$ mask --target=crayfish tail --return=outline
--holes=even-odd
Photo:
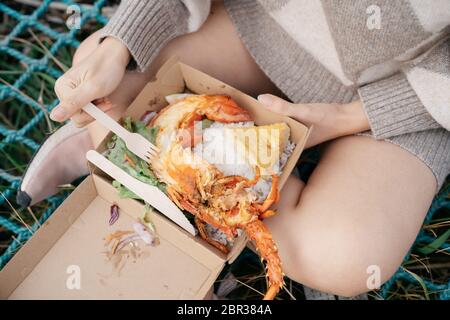
[[[267,292],[264,297],[265,300],[272,300],[277,294],[284,284],[283,274],[282,270],[280,257],[279,257],[277,248],[270,232],[263,222],[260,220],[255,220],[245,226],[244,228],[250,240],[254,241],[257,250],[262,259],[266,262],[266,271],[269,287]]]
[[[280,289],[280,287],[272,285],[272,286],[269,287],[263,299],[264,300],[273,300],[276,296]]]

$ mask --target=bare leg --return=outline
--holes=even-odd
[[[414,156],[399,147],[386,142],[376,141],[367,137],[347,137],[331,142],[306,186],[294,177],[289,180],[285,190],[290,192],[282,192],[278,215],[266,221],[278,245],[286,274],[293,279],[315,289],[346,296],[352,296],[369,290],[366,284],[368,277],[367,269],[370,265],[380,267],[381,283],[389,279],[399,266],[414,240],[420,228],[426,213],[434,196],[436,181],[430,169]]]

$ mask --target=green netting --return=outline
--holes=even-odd
[[[0,57],[6,61],[9,56],[27,66],[13,84],[5,83],[0,84],[0,101],[5,101],[11,99],[17,99],[22,105],[31,107],[34,111],[34,116],[18,130],[12,130],[0,121],[0,151],[11,145],[20,143],[28,148],[33,152],[39,148],[41,141],[35,141],[27,135],[33,128],[45,121],[45,114],[43,108],[49,111],[58,104],[56,100],[42,106],[36,100],[31,98],[21,90],[34,73],[38,72],[47,74],[56,80],[63,72],[51,65],[51,57],[56,55],[64,46],[78,47],[79,43],[75,38],[80,29],[71,29],[64,33],[57,32],[39,20],[47,11],[52,1],[46,0],[31,14],[25,15],[16,11],[4,3],[0,3],[0,11],[17,22],[10,32],[0,42]],[[46,54],[39,58],[30,57],[12,46],[12,42],[28,28],[46,34],[54,41]],[[0,268],[2,268],[23,243],[31,236],[31,232],[25,227],[19,224],[13,219],[0,216],[0,225],[9,232],[14,234],[15,239],[3,253],[0,257]],[[0,206],[8,199],[12,203],[19,185],[20,177],[11,174],[4,168],[0,168],[0,178],[10,185],[2,191],[3,195],[0,199]],[[91,8],[81,7],[81,26],[92,20],[105,24],[108,19],[100,14],[101,7],[105,4],[106,0],[100,0],[95,2]],[[49,206],[40,218],[41,225],[63,200],[65,196],[56,196],[47,200]],[[72,1],[57,1],[70,5],[77,4]],[[36,230],[40,225],[36,223],[31,226],[31,230]]]
[[[11,129],[0,120],[0,151],[4,150],[9,146],[16,144],[22,144],[32,152],[38,149],[42,141],[36,141],[28,135],[31,130],[46,120],[43,108],[48,112],[58,103],[57,99],[43,105],[23,93],[22,89],[33,74],[38,72],[56,79],[62,74],[61,70],[51,65],[52,57],[67,46],[75,48],[80,44],[75,37],[82,31],[78,29],[67,30],[67,32],[58,32],[48,26],[40,19],[49,10],[50,0],[46,0],[36,9],[31,13],[27,15],[18,12],[4,3],[0,3],[0,12],[16,21],[15,25],[0,42],[0,59],[13,58],[26,66],[20,74],[11,85],[4,83],[0,84],[0,101],[18,100],[23,107],[28,106],[34,110],[34,116],[25,123],[18,129]],[[44,34],[54,40],[48,51],[40,57],[32,57],[12,46],[13,40],[29,27]],[[31,232],[25,227],[16,222],[13,218],[0,215],[0,226],[5,232],[13,235],[14,239],[0,255],[0,269],[10,260],[13,255],[26,240],[30,238]],[[0,181],[4,186],[0,200],[0,206],[4,204],[7,199],[12,203],[19,185],[20,177],[11,173],[5,168],[0,167]],[[102,26],[107,22],[107,18],[101,14],[101,9],[105,4],[106,0],[99,0],[94,2],[92,7],[81,7],[81,27],[92,20]],[[450,183],[447,183],[434,200],[424,223],[428,223],[439,210],[450,210]],[[401,267],[397,272],[382,288],[379,293],[382,298],[388,297],[390,289],[395,282],[399,280],[414,283],[421,281]],[[448,300],[450,296],[450,281],[445,284],[440,284],[425,280],[421,285],[425,285],[429,291],[438,293],[438,298]],[[57,195],[47,200],[48,206],[39,218],[40,225],[50,216],[55,209],[64,199],[64,195]],[[437,242],[437,238],[422,230],[417,238],[415,246],[434,246]],[[450,246],[447,241],[440,241],[435,249],[450,252]],[[39,227],[38,223],[31,224],[31,229],[35,230]],[[72,1],[57,1],[70,5],[76,3]],[[306,164],[301,170],[312,170]]]

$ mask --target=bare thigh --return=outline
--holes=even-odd
[[[277,242],[286,274],[293,279],[314,288],[336,294],[350,296],[368,291],[366,283],[368,277],[367,268],[371,266],[379,267],[382,283],[390,278],[399,266],[412,244],[418,232],[435,193],[436,181],[430,169],[415,156],[395,145],[365,137],[352,136],[339,139],[329,143],[317,167],[306,185],[296,178],[292,176],[282,194],[278,215],[266,220]]]
[[[209,17],[201,28],[196,32],[179,37],[170,42],[163,49],[150,68],[149,73],[154,74],[165,60],[174,55],[180,57],[180,60],[251,95],[255,95],[263,93],[280,93],[275,85],[268,79],[255,62],[241,41],[222,3],[214,3]]]

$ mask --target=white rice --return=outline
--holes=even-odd
[[[225,129],[231,127],[245,127],[254,126],[253,122],[246,122],[225,124],[218,122],[214,122],[209,128],[203,129],[203,139],[202,143],[198,143],[194,148],[194,153],[202,157],[208,162],[214,165],[227,176],[234,175],[244,176],[245,177],[251,179],[254,174],[251,166],[247,163],[243,157],[239,157],[240,155],[236,154],[235,149],[236,149],[234,141],[230,139],[228,140],[225,133]]]
[[[231,123],[227,124],[219,122],[213,122],[209,128],[203,129],[203,142],[196,145],[193,150],[195,154],[202,157],[208,162],[214,165],[227,176],[234,175],[242,176],[252,180],[255,174],[253,167],[244,159],[244,155],[240,155],[235,152],[235,145],[233,140],[226,140],[225,128],[230,127],[244,127],[253,126],[254,122],[249,122]],[[270,191],[272,176],[262,176],[258,183],[252,187],[257,197],[257,201],[263,201],[267,196]],[[290,156],[297,145],[289,140],[280,157],[279,163],[276,164],[271,168],[273,172],[280,174]],[[191,93],[185,93],[173,94],[165,97],[168,103],[173,104],[187,97],[196,95]],[[229,156],[235,161],[216,161]]]
[[[226,140],[225,129],[231,127],[243,127],[254,126],[253,122],[232,123],[228,124],[217,122],[213,122],[209,128],[203,129],[203,141],[195,146],[193,150],[195,154],[202,157],[208,162],[215,165],[226,176],[236,175],[245,177],[249,179],[253,178],[255,174],[253,167],[243,158],[245,155],[236,153],[235,144],[232,139]],[[267,196],[271,188],[271,176],[262,176],[257,184],[252,187],[258,201],[263,201]],[[275,173],[280,174],[288,159],[292,153],[295,147],[295,143],[288,141],[280,157],[279,163],[274,165],[272,169]],[[226,159],[231,159],[234,161],[226,161]]]

